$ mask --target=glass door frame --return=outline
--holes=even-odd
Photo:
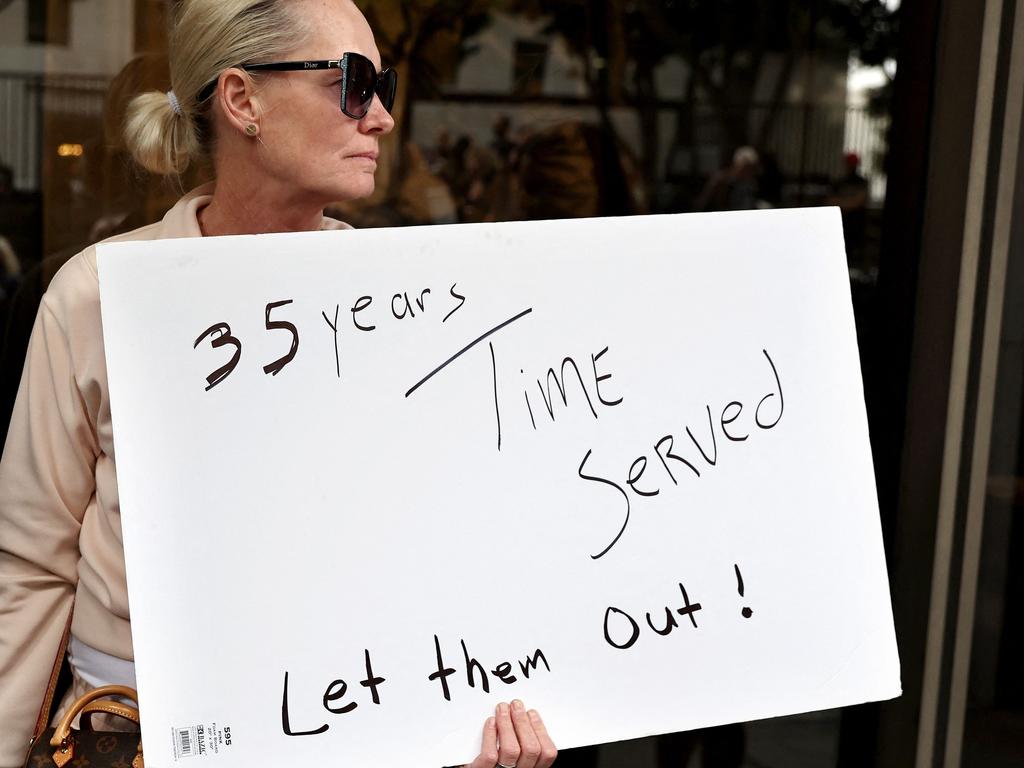
[[[1024,0],[906,0],[903,23],[915,30],[901,49],[900,67],[916,67],[918,77],[905,90],[912,98],[894,114],[893,151],[903,149],[907,190],[895,190],[887,216],[920,216],[917,237],[905,234],[902,268],[893,249],[882,256],[893,264],[880,315],[897,337],[883,343],[873,388],[881,405],[873,409],[877,475],[890,565],[890,577],[903,669],[904,696],[878,707],[872,765],[958,768],[961,760],[999,346],[1013,225],[1020,226],[1022,193],[1019,188],[1024,90]],[[912,153],[914,128],[923,150]],[[895,438],[881,433],[898,425]],[[913,175],[913,162],[921,162],[921,173]],[[913,106],[927,114],[904,114]],[[896,132],[902,107],[902,137]]]

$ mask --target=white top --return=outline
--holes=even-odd
[[[83,642],[72,635],[68,647],[68,659],[74,674],[93,688],[109,685],[120,685],[136,689],[135,669],[134,662],[105,653]]]

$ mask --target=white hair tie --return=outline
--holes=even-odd
[[[172,89],[166,92],[167,99],[173,111],[178,117],[183,117],[184,115],[179,101]]]

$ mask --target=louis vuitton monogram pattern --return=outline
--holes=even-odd
[[[77,731],[75,735],[75,758],[68,763],[66,768],[131,768],[137,753],[139,733],[116,733]],[[49,740],[55,730],[51,728],[44,732],[43,736],[34,744],[25,764],[25,768],[53,768],[56,764],[53,758],[54,748],[50,746]]]

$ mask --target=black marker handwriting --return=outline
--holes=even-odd
[[[684,425],[685,432],[700,458],[691,453],[688,458],[677,446],[674,434],[666,434],[653,444],[653,451],[669,481],[676,486],[680,484],[674,468],[678,471],[681,465],[691,472],[695,481],[702,477],[701,468],[705,471],[717,466],[720,460],[716,431],[720,431],[731,443],[744,443],[752,436],[749,431],[741,435],[739,421],[744,411],[743,402],[731,399],[720,409],[717,423],[710,405],[705,405],[708,422],[708,437],[699,439],[689,425]],[[632,460],[621,484],[613,479],[584,471],[593,454],[593,449],[587,449],[576,473],[581,479],[598,483],[613,489],[626,500],[623,523],[606,547],[591,558],[596,560],[607,554],[621,539],[630,521],[630,495],[627,488],[641,498],[658,496],[662,489],[649,475],[652,467],[658,472],[657,465],[650,463],[646,453]],[[783,389],[777,367],[768,350],[761,350],[769,365],[775,390],[761,398],[754,415],[754,423],[762,431],[772,430],[781,422],[784,406]],[[760,410],[777,395],[779,406],[779,414],[771,423],[762,419]]]
[[[429,373],[407,391],[405,397],[407,398],[424,384],[441,371],[464,354],[481,342],[513,323],[521,319],[532,312],[532,308],[528,308],[482,334],[446,360]]]

